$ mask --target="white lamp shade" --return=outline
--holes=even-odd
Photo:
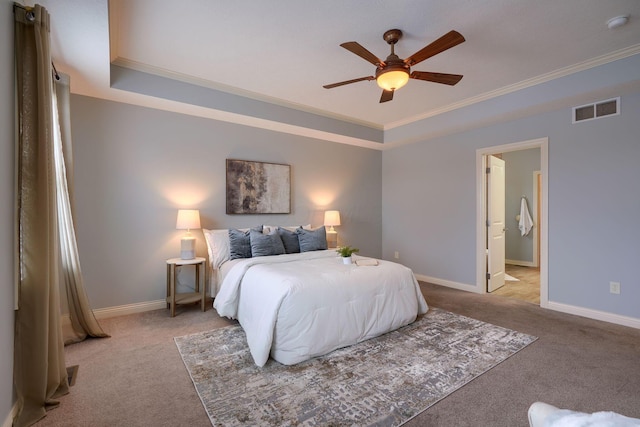
[[[335,210],[329,210],[331,211],[326,211],[324,217],[324,225],[327,226],[337,226],[341,225],[340,219],[340,215],[339,211]]]
[[[176,229],[186,230],[195,229],[201,229],[200,221],[199,210],[186,210],[180,209],[178,213],[176,225]]]

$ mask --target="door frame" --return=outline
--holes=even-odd
[[[540,249],[539,251],[540,243],[540,203],[542,190],[541,185],[542,172],[539,170],[533,172],[533,206],[534,224],[536,236],[533,240],[533,267],[539,268],[540,264]]]
[[[541,214],[540,225],[540,307],[548,308],[548,137],[542,138],[507,144],[488,147],[476,150],[476,258],[477,275],[475,292],[480,293],[487,293],[486,278],[487,265],[486,248],[487,231],[486,222],[486,200],[487,196],[486,183],[486,155],[536,148],[540,148],[540,172],[542,176],[542,194],[540,210]]]

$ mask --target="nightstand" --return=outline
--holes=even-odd
[[[175,310],[176,304],[188,304],[200,301],[202,311],[206,311],[205,307],[206,293],[206,276],[205,265],[206,259],[202,257],[198,257],[191,259],[173,258],[166,260],[167,268],[167,308],[170,308],[171,317],[175,317]],[[195,292],[185,293],[176,293],[176,285],[177,267],[195,265]],[[200,283],[202,277],[202,283]]]

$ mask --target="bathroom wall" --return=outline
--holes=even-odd
[[[502,158],[505,162],[505,210],[506,214],[505,251],[506,263],[530,266],[537,264],[537,257],[534,251],[534,242],[536,238],[537,216],[535,211],[534,172],[540,170],[540,148],[503,153]],[[520,214],[522,196],[526,197],[529,213],[534,221],[534,227],[527,236],[522,236],[518,226],[519,222],[515,217]]]

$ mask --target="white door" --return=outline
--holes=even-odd
[[[505,161],[493,156],[488,156],[487,193],[487,238],[488,258],[487,262],[488,270],[487,291],[491,292],[503,286],[505,282],[505,167]]]

